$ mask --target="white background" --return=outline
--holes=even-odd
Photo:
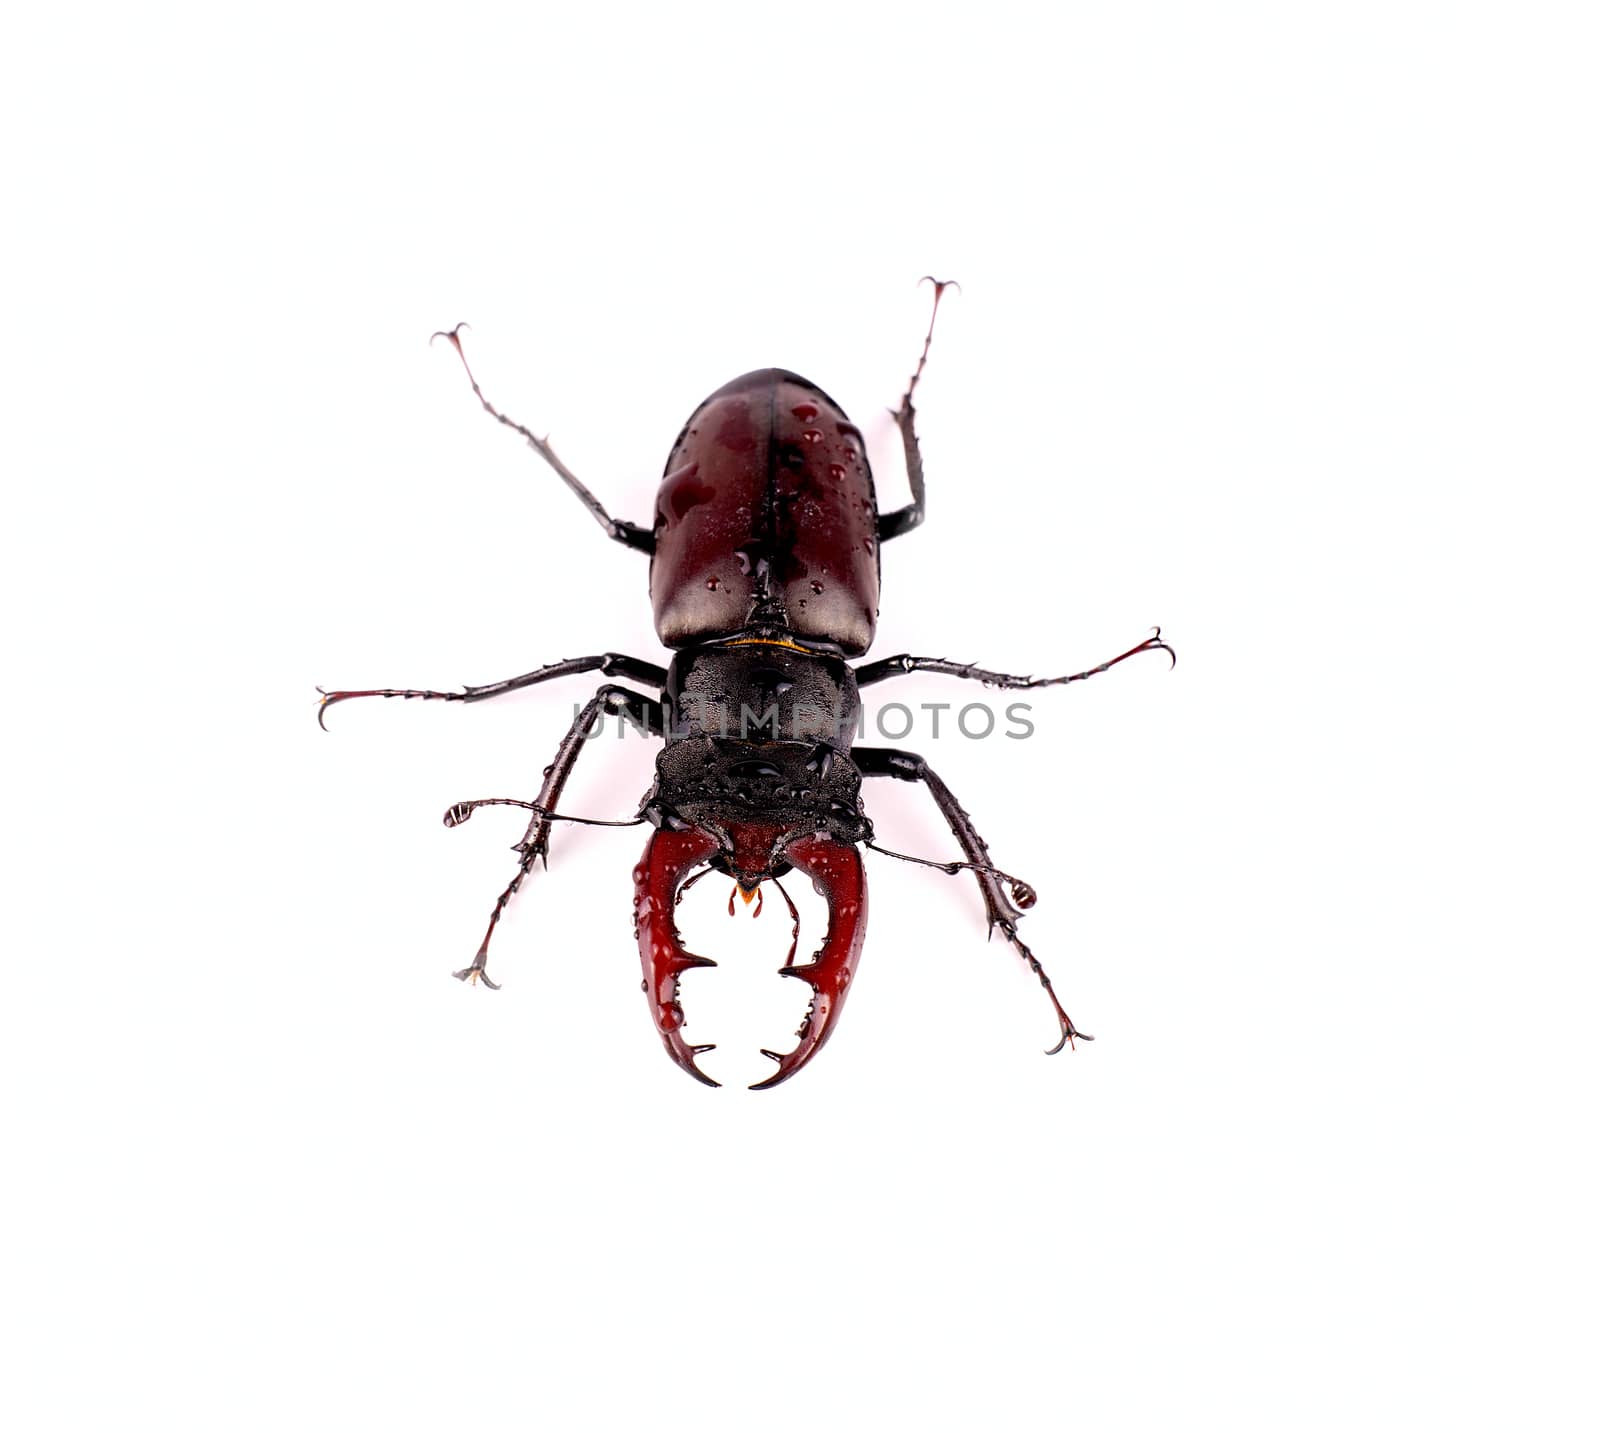
[[[7,708],[0,1414],[9,1428],[1581,1428],[1595,1420],[1593,753],[1597,282],[1595,47],[1577,5],[1228,5],[929,8],[328,8],[36,7],[7,26],[5,312]],[[437,330],[463,318],[488,392],[553,439],[616,514],[648,523],[654,479],[684,415],[729,376],[777,363],[818,380],[869,430],[886,504],[905,494],[888,418],[922,338],[929,272],[956,278],[921,395],[929,522],[886,552],[879,655],[909,650],[1040,672],[1076,671],[1163,625],[1181,653],[1035,698],[1034,741],[917,738],[1010,868],[1042,890],[1025,931],[1095,1044],[1046,1062],[1054,1023],[1028,972],[985,933],[972,882],[870,858],[873,916],[859,982],[829,1049],[777,1093],[743,1093],[797,1019],[782,918],[727,920],[716,877],[684,909],[690,944],[723,960],[686,983],[693,1032],[731,1088],[704,1090],[664,1060],[640,995],[628,900],[642,833],[566,829],[497,937],[498,996],[454,983],[511,868],[512,813],[441,827],[455,799],[532,793],[588,678],[476,708],[349,704],[316,730],[312,685],[458,685],[608,648],[656,659],[641,557],[607,543],[548,471],[477,411]],[[649,782],[651,747],[629,739],[579,770],[569,809],[622,816]],[[951,851],[930,801],[900,786],[868,793],[887,840],[930,856]],[[982,691],[919,676],[894,697],[962,701]]]

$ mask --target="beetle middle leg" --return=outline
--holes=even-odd
[[[956,663],[940,658],[928,658],[902,654],[861,665],[853,670],[858,688],[896,677],[920,671],[979,681],[987,686],[1008,689],[1030,689],[1078,682],[1100,674],[1130,658],[1146,652],[1159,651],[1168,654],[1175,667],[1176,653],[1162,637],[1160,628],[1156,627],[1150,637],[1124,652],[1090,669],[1069,675],[1054,677],[1039,677],[1009,674],[985,669],[973,664]]]
[[[666,670],[644,660],[621,654],[609,652],[552,663],[528,673],[481,686],[466,686],[456,692],[416,689],[382,689],[323,691],[318,709],[318,721],[326,730],[324,718],[329,706],[352,698],[374,697],[471,702],[486,700],[556,678],[597,670],[609,677],[621,677],[660,689],[666,685]]]
[[[546,774],[535,805],[537,809],[520,841],[512,848],[519,853],[519,868],[494,905],[482,942],[470,966],[454,972],[456,978],[473,984],[480,979],[493,990],[500,987],[485,975],[489,943],[503,912],[537,861],[547,863],[548,846],[556,805],[586,741],[606,714],[622,713],[647,733],[660,734],[665,728],[665,709],[660,701],[629,689],[609,684],[601,687],[575,718]]]
[[[1093,1040],[1091,1036],[1077,1029],[1063,1008],[1041,963],[1018,934],[1017,924],[1023,913],[1008,897],[993,871],[987,846],[951,790],[920,755],[892,748],[854,748],[850,756],[864,777],[886,776],[909,782],[920,782],[927,788],[970,864],[984,868],[973,870],[983,897],[991,932],[997,927],[1035,974],[1052,1003],[1059,1022],[1061,1040],[1045,1053],[1054,1054],[1076,1039]],[[1022,888],[1031,897],[1031,888]]]

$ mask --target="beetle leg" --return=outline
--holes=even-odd
[[[670,1058],[689,1074],[711,1087],[719,1085],[696,1066],[695,1056],[715,1046],[688,1044],[681,1033],[686,1019],[678,996],[679,977],[689,969],[715,965],[714,961],[689,953],[683,946],[674,920],[674,910],[685,884],[684,877],[696,865],[706,862],[719,847],[716,838],[702,829],[690,828],[683,830],[657,829],[651,836],[635,872],[635,928],[643,969],[643,984],[657,1029]]]
[[[799,1044],[786,1054],[763,1050],[779,1067],[773,1075],[749,1088],[758,1090],[771,1088],[792,1076],[815,1056],[826,1040],[843,1005],[859,959],[865,935],[867,911],[866,883],[858,849],[852,844],[821,834],[797,840],[784,848],[783,857],[798,870],[807,875],[828,903],[829,925],[824,942],[811,962],[805,965],[787,964],[779,973],[806,981],[815,991],[810,1006],[798,1032]]]
[[[902,437],[906,458],[907,473],[913,501],[904,508],[878,516],[878,535],[881,543],[913,529],[923,521],[925,502],[925,483],[920,449],[915,430],[913,396],[926,364],[940,300],[946,288],[960,288],[954,281],[940,281],[929,275],[922,281],[934,284],[933,305],[921,355],[898,408],[892,412]]]
[[[1030,689],[1078,682],[1102,673],[1130,658],[1146,652],[1164,651],[1176,666],[1175,650],[1163,639],[1159,625],[1150,637],[1124,652],[1090,669],[1070,675],[1055,677],[1020,676],[987,670],[972,664],[955,663],[941,658],[926,658],[903,654],[864,664],[854,669],[858,689],[887,679],[920,671],[980,681],[987,686],[1009,689]]]
[[[970,863],[985,869],[974,870],[984,900],[991,933],[997,928],[1033,971],[1051,1001],[1059,1022],[1060,1040],[1046,1053],[1055,1054],[1076,1039],[1094,1039],[1076,1028],[1054,992],[1051,980],[1029,947],[1019,937],[1017,924],[1023,913],[1007,896],[993,870],[987,846],[952,792],[919,754],[890,749],[857,747],[850,754],[863,776],[888,776],[925,785]],[[1029,897],[1034,895],[1031,887],[1023,887]]]
[[[494,990],[500,987],[486,976],[487,950],[500,917],[536,862],[546,859],[556,804],[591,731],[607,713],[623,712],[646,730],[661,732],[666,717],[660,702],[620,686],[603,685],[573,721],[544,777],[533,817],[521,841],[513,849],[520,853],[517,872],[495,903],[482,942],[470,966],[454,972],[456,978],[473,984],[480,980]]]
[[[459,335],[465,324],[458,324],[454,329],[434,334],[432,338],[445,337],[455,350],[465,370],[473,392],[483,409],[500,424],[522,436],[534,450],[560,477],[612,539],[645,553],[653,553],[655,544],[653,529],[611,518],[599,501],[556,454],[546,438],[540,438],[529,429],[499,411],[485,396],[468,363]]]
[[[560,677],[597,670],[609,677],[620,677],[659,689],[664,688],[667,676],[665,669],[634,657],[610,652],[602,654],[558,661],[525,674],[482,686],[465,686],[458,692],[411,689],[388,689],[323,691],[318,708],[318,721],[326,730],[324,718],[327,709],[338,702],[359,697],[382,697],[463,702],[483,701]]]

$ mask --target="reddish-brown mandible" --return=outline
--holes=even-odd
[[[784,966],[779,973],[806,981],[814,991],[795,1049],[785,1053],[762,1050],[779,1065],[777,1071],[752,1089],[773,1087],[802,1068],[823,1046],[848,993],[865,937],[867,909],[866,885],[858,848],[824,835],[806,835],[782,845],[781,858],[811,879],[829,907],[829,927],[820,948],[810,964]],[[690,969],[713,966],[715,962],[685,950],[673,919],[678,893],[690,871],[710,860],[720,849],[717,839],[701,829],[655,831],[635,872],[635,922],[646,992],[657,1029],[669,1056],[684,1070],[708,1085],[718,1085],[697,1066],[695,1056],[715,1046],[690,1044],[683,1038],[684,1013],[679,1000],[679,977]]]

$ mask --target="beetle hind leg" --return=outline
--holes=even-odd
[[[613,518],[593,494],[556,454],[546,437],[542,439],[526,426],[503,413],[485,395],[468,362],[460,336],[465,324],[459,324],[451,330],[435,333],[432,339],[445,338],[454,349],[464,369],[473,393],[482,409],[498,423],[521,436],[577,497],[611,539],[641,552],[653,554],[655,543],[653,529]]]
[[[923,280],[934,285],[933,304],[921,354],[899,407],[891,411],[902,438],[912,502],[891,513],[880,514],[878,520],[879,542],[885,542],[910,531],[922,523],[925,507],[925,481],[919,442],[915,428],[914,394],[926,366],[940,301],[946,289],[960,287],[955,281],[939,280],[928,274]]]

